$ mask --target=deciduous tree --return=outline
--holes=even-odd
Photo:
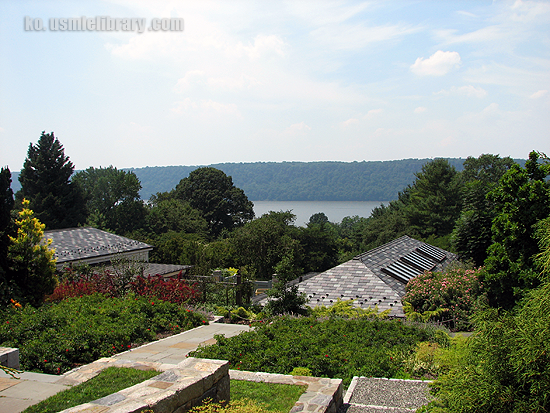
[[[84,171],[78,172],[73,179],[74,183],[81,188],[85,196],[88,213],[88,224],[101,229],[108,229],[121,234],[143,227],[147,211],[139,194],[141,187],[140,181],[134,173],[125,171],[110,166],[106,168],[97,168],[91,167]]]
[[[243,226],[247,222],[254,218],[253,203],[249,201],[243,190],[234,186],[232,178],[220,170],[210,167],[203,167],[191,172],[187,178],[182,179],[175,189],[175,196],[179,199],[186,201],[194,208],[200,210],[209,224],[212,235],[217,236],[224,230],[230,231],[237,227]]]
[[[236,266],[247,266],[252,275],[257,279],[270,280],[275,271],[275,267],[281,260],[285,252],[293,248],[299,248],[295,241],[297,228],[292,225],[296,217],[290,211],[282,212],[270,212],[248,223],[243,227],[238,229],[231,234],[230,241],[235,246],[236,262]],[[293,251],[293,257],[298,259],[299,251]]]

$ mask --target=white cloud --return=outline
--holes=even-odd
[[[417,107],[416,109],[415,107],[414,113],[422,113],[426,111],[428,109],[425,107]]]
[[[442,40],[446,45],[464,43],[478,43],[499,40],[503,38],[506,34],[501,27],[494,25],[493,26],[489,26],[467,33],[459,35],[455,34],[457,30],[437,30],[434,32],[436,36]]]
[[[191,84],[195,82],[195,79],[200,78],[204,76],[205,72],[200,70],[190,70],[192,71],[187,71],[184,77],[179,79],[174,89],[176,92],[180,93],[187,89]]]
[[[380,108],[378,109],[369,110],[363,117],[363,119],[368,119],[372,118],[377,115],[381,114],[383,111],[384,110]]]
[[[544,96],[548,93],[548,90],[540,90],[534,93],[529,97],[532,99],[537,99]]]
[[[190,110],[190,109],[194,109],[198,108],[198,105],[189,98],[185,98],[184,100],[175,102],[175,106],[171,109],[172,112],[177,114],[181,114]]]
[[[454,86],[447,90],[442,90],[433,94],[437,95],[460,95],[464,96],[482,98],[487,95],[487,91],[480,87],[475,87],[471,85],[467,86],[458,87]]]
[[[473,18],[479,18],[479,16],[473,13],[467,11],[461,10],[460,10],[456,12],[458,14]]]
[[[203,113],[214,112],[220,114],[230,115],[238,118],[242,117],[236,105],[237,104],[226,104],[214,101],[210,99],[208,100],[202,100],[199,102],[192,101],[189,97],[181,101],[177,101],[171,111],[172,112],[178,115],[189,112],[199,110]]]
[[[424,76],[424,75],[439,76],[445,75],[451,70],[461,64],[461,59],[458,52],[448,52],[438,51],[424,61],[424,57],[417,58],[414,64],[410,67],[411,71],[417,75]]]
[[[303,135],[310,131],[311,127],[307,125],[303,120],[302,122],[295,124],[293,124],[284,130],[283,134],[286,135],[294,136],[299,135]]]
[[[214,89],[225,89],[229,90],[242,89],[249,89],[262,84],[263,83],[253,77],[242,75],[238,78],[230,77],[214,77],[208,78],[207,82],[208,86]]]
[[[370,27],[360,24],[350,25],[352,24],[343,24],[341,25],[333,25],[320,27],[310,32],[311,37],[321,44],[330,46],[334,49],[341,50],[352,50],[361,49],[369,44],[393,39],[418,32],[422,28],[402,25],[391,25]]]
[[[547,2],[527,1],[516,0],[511,9],[512,12],[509,18],[514,21],[525,22],[531,21],[536,19],[539,17],[550,13],[550,6]]]
[[[285,42],[279,37],[275,35],[266,35],[260,34],[255,37],[253,44],[246,46],[241,42],[238,43],[232,47],[228,48],[227,54],[238,57],[244,55],[248,56],[251,60],[256,60],[265,55],[275,55],[281,57],[285,57]]]
[[[499,106],[498,104],[493,102],[490,105],[483,109],[482,114],[484,116],[489,116],[494,115],[499,113]]]
[[[346,128],[354,124],[356,124],[360,121],[359,120],[355,118],[351,118],[347,120],[343,122],[342,121],[342,125],[345,129]]]

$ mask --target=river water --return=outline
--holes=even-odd
[[[344,217],[357,215],[361,217],[369,217],[373,209],[383,203],[387,205],[389,201],[293,201],[253,201],[256,218],[270,211],[284,211],[291,210],[297,217],[294,225],[305,226],[311,216],[316,213],[323,212],[328,218],[330,222],[339,223]]]

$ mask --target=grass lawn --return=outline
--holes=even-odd
[[[301,386],[284,384],[266,383],[237,380],[231,380],[231,401],[247,398],[263,404],[266,410],[274,412],[288,413],[298,399],[306,390],[306,386]]]
[[[139,383],[161,373],[157,371],[145,371],[129,368],[108,367],[93,378],[79,385],[72,387],[46,399],[35,405],[30,406],[22,413],[52,413],[61,411],[65,409],[98,399]]]

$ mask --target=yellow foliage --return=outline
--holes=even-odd
[[[197,406],[191,409],[189,413],[266,413],[271,412],[262,405],[250,399],[242,399],[230,402],[231,403],[215,403],[210,399],[206,399],[201,406]]]
[[[11,243],[8,248],[10,257],[14,263],[14,269],[18,274],[17,278],[18,282],[26,301],[30,302],[34,305],[39,304],[45,294],[50,294],[57,283],[57,278],[55,274],[56,267],[55,250],[50,248],[52,241],[51,239],[43,240],[45,225],[35,218],[32,210],[28,208],[29,204],[28,200],[24,199],[22,203],[23,208],[19,213],[20,219],[16,220],[17,230],[17,237],[8,236]]]

